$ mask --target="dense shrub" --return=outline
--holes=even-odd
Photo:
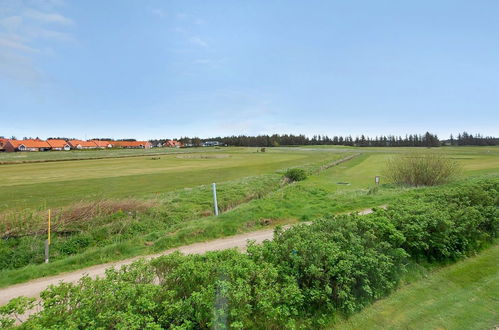
[[[305,180],[307,176],[307,175],[304,169],[298,168],[291,168],[293,169],[289,169],[284,173],[284,177],[288,179],[288,180],[292,182]]]
[[[404,238],[386,218],[364,219],[357,216],[342,216],[328,220],[319,220],[310,225],[301,225],[286,231],[279,230],[275,232],[274,240],[265,242],[262,246],[250,246],[248,251],[251,258],[260,262],[266,262],[277,266],[282,277],[293,277],[299,285],[310,317],[320,317],[319,313],[329,317],[336,309],[348,314],[360,309],[367,304],[389,293],[396,285],[403,269],[402,260],[408,255],[398,247]]]
[[[405,241],[402,246],[413,258],[431,261],[455,260],[480,249],[498,235],[499,225],[499,214],[498,209],[499,183],[495,181],[480,181],[475,184],[462,185],[452,188],[443,189],[418,195],[410,199],[404,199],[401,203],[396,203],[385,212],[397,228],[405,237]]]
[[[233,250],[186,256],[175,254],[159,258],[148,263],[140,262],[117,271],[109,269],[106,278],[95,280],[85,277],[77,284],[62,284],[42,292],[44,310],[29,319],[23,326],[27,328],[182,328],[265,328],[270,329],[303,327],[316,328],[338,313],[349,314],[390,293],[397,285],[408,258],[430,262],[451,261],[477,251],[497,237],[499,225],[498,181],[490,180],[452,187],[425,190],[398,200],[387,210],[379,210],[366,216],[344,215],[315,221],[310,225],[299,225],[287,230],[277,229],[273,240],[260,245],[249,244],[247,255]]]
[[[442,184],[451,180],[459,171],[458,163],[454,160],[436,153],[424,153],[420,154],[413,154],[396,157],[388,161],[385,173],[388,179],[397,184],[404,184],[414,186],[432,186]]]

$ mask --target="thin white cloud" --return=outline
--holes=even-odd
[[[8,51],[0,51],[0,77],[3,76],[29,86],[33,86],[39,83],[41,78],[41,73],[37,69],[33,63],[32,59],[26,56],[20,55],[16,53]]]
[[[208,43],[199,37],[195,36],[189,38],[189,42],[192,44],[206,48],[209,46]]]
[[[26,34],[33,38],[38,38],[49,39],[59,41],[70,41],[74,40],[74,39],[71,34],[43,28],[38,28],[32,27],[34,28],[27,28],[26,30]]]
[[[22,38],[13,34],[9,35],[0,35],[0,47],[27,52],[34,53],[39,52],[39,50],[35,48],[29,46],[24,43],[23,42]]]
[[[0,27],[2,27],[6,30],[9,31],[13,31],[18,29],[21,25],[23,21],[22,17],[19,15],[15,16],[11,16],[0,19]]]
[[[47,13],[32,9],[28,9],[22,14],[26,17],[37,20],[42,22],[49,23],[63,24],[66,25],[71,24],[74,22],[72,20],[60,14],[56,13]]]
[[[26,84],[33,87],[41,81],[42,73],[35,65],[38,56],[49,56],[55,53],[50,42],[65,42],[74,40],[71,34],[65,31],[74,21],[55,11],[54,8],[65,4],[60,0],[33,0],[28,2],[29,6],[24,2],[17,2],[13,5],[0,8],[0,78],[6,77]]]
[[[168,16],[167,15],[167,14],[163,9],[159,8],[151,8],[149,9],[152,14],[162,19]]]
[[[197,59],[192,62],[195,64],[211,64],[213,61],[209,59]]]
[[[60,7],[65,5],[65,1],[63,0],[30,0],[30,5],[39,9],[47,11],[52,10],[57,7]]]

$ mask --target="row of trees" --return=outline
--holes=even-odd
[[[418,134],[405,135],[405,137],[392,135],[371,137],[364,135],[358,136],[354,138],[351,135],[347,136],[341,136],[315,135],[311,138],[304,135],[281,134],[250,136],[244,135],[221,137],[215,137],[206,139],[202,139],[198,137],[183,137],[176,139],[185,145],[196,146],[201,146],[204,141],[218,141],[225,145],[234,146],[257,147],[290,146],[288,145],[336,145],[349,146],[372,147],[437,147],[441,145],[463,146],[466,145],[489,146],[499,145],[499,138],[477,134],[470,134],[466,132],[460,133],[455,138],[452,134],[448,140],[439,140],[438,136],[427,131],[424,135]],[[152,143],[159,142],[163,143],[169,139],[155,139],[149,141]],[[115,140],[110,138],[95,138],[95,140]],[[135,139],[119,139],[116,141],[135,141]],[[58,137],[58,139],[67,139]]]
[[[218,141],[231,146],[260,147],[285,146],[292,145],[336,145],[349,146],[372,147],[437,147],[441,145],[499,145],[499,138],[488,137],[484,137],[479,134],[473,135],[466,133],[459,134],[457,140],[451,135],[450,140],[439,140],[438,136],[427,131],[424,135],[416,134],[405,135],[405,137],[392,135],[371,137],[363,135],[353,138],[351,135],[347,136],[336,136],[330,137],[326,135],[314,135],[311,139],[303,134],[297,135],[289,134],[279,135],[280,134],[251,136],[244,135],[223,137],[217,137],[206,139],[183,137],[179,139],[182,143],[195,146],[201,145],[203,141]]]
[[[475,135],[467,133],[468,132],[464,132],[457,135],[457,138],[454,138],[452,134],[448,142],[449,144],[455,146],[467,145],[488,146],[492,146],[499,145],[499,138],[494,137],[490,136],[485,136],[485,137],[480,134],[475,134]]]

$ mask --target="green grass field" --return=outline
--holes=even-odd
[[[156,156],[135,153],[133,157],[61,161],[0,165],[0,208],[11,215],[1,227],[12,231],[20,220],[19,236],[1,241],[0,260],[5,266],[0,271],[0,287],[97,264],[162,251],[169,248],[279,225],[311,220],[337,213],[348,212],[391,203],[395,197],[411,193],[415,188],[395,186],[383,178],[386,160],[399,154],[419,152],[439,152],[458,161],[463,170],[456,181],[474,177],[499,177],[499,148],[475,147],[423,149],[407,148],[358,148],[319,146],[289,148],[268,148],[266,153],[257,153],[255,148],[192,149],[188,152]],[[485,328],[497,321],[497,315],[490,310],[491,294],[497,297],[497,269],[492,269],[499,252],[497,246],[477,258],[466,260],[433,274],[426,270],[422,272],[428,278],[415,281],[356,316],[335,326],[351,328],[449,328]],[[73,207],[75,202],[109,199],[118,200],[128,198],[152,203],[147,210],[102,214],[58,227],[55,219],[51,263],[43,264],[44,212],[47,208]],[[281,170],[291,167],[303,167],[312,173],[305,181],[283,185]],[[222,214],[218,217],[212,216],[211,182],[219,182],[219,198]],[[353,159],[325,169],[321,165],[355,154]],[[374,175],[381,175],[381,185],[375,186]],[[41,234],[28,234],[33,229],[41,229]],[[459,312],[465,307],[470,310],[465,315]]]
[[[257,153],[255,148],[214,149],[210,152],[200,152],[196,149],[189,153],[157,156],[150,156],[38,163],[0,165],[0,209],[4,210],[11,209],[56,207],[83,200],[109,198],[144,197],[148,195],[171,191],[176,189],[232,180],[244,177],[270,173],[280,169],[323,161],[331,157],[329,153],[279,150]],[[93,151],[99,153],[104,151]]]
[[[60,206],[77,201],[107,197],[120,198],[126,197],[152,199],[155,205],[150,211],[131,216],[125,215],[107,215],[72,224],[62,230],[73,234],[60,236],[54,231],[54,248],[59,246],[62,252],[50,265],[37,264],[43,257],[38,251],[43,245],[43,235],[34,237],[35,242],[25,238],[11,246],[19,254],[9,254],[12,260],[27,258],[23,251],[31,255],[28,268],[6,269],[0,272],[0,286],[23,281],[31,278],[75,269],[94,264],[153,252],[193,242],[211,239],[280,224],[311,220],[327,215],[387,204],[396,196],[410,192],[410,188],[397,187],[383,181],[376,189],[373,176],[382,174],[386,159],[400,152],[420,152],[420,149],[400,148],[338,148],[334,147],[306,148],[271,148],[265,153],[257,153],[255,148],[216,149],[212,152],[163,156],[158,160],[142,157],[9,165],[2,165],[4,181],[0,187],[3,205],[13,209],[27,205],[44,210],[43,205]],[[431,151],[444,153],[458,160],[465,167],[461,177],[498,175],[498,148],[454,148],[438,148]],[[353,159],[310,176],[307,180],[280,188],[276,185],[281,175],[270,173],[266,180],[257,176],[288,167],[318,164],[354,154],[361,153]],[[217,217],[212,217],[212,202],[209,186],[199,186],[213,181],[222,182],[219,194],[221,205],[229,205],[230,210]],[[26,222],[25,230],[36,227],[38,222]],[[249,182],[240,179],[255,174]],[[198,186],[194,191],[183,188]]]
[[[499,304],[497,299],[499,295],[499,245],[495,245],[475,256],[433,272],[428,273],[421,279],[401,288],[386,298],[381,300],[350,318],[332,325],[332,329],[494,329],[499,323]]]
[[[55,161],[91,159],[125,157],[134,157],[143,155],[170,154],[200,152],[213,152],[219,150],[214,148],[191,148],[187,149],[169,148],[153,148],[151,149],[96,149],[80,150],[60,151],[38,152],[18,152],[10,153],[4,152],[0,153],[0,163],[15,163],[34,162]]]
[[[82,160],[0,165],[0,209],[5,210],[11,209],[56,207],[83,200],[107,198],[145,197],[149,195],[205,184],[232,180],[247,176],[269,173],[288,167],[323,161],[332,154],[362,153],[361,157],[352,163],[342,165],[329,175],[329,179],[323,176],[318,180],[335,180],[349,184],[337,188],[346,189],[359,188],[369,186],[372,182],[374,175],[381,175],[385,161],[394,154],[405,152],[421,152],[427,149],[403,148],[357,148],[322,146],[310,146],[293,148],[268,148],[266,153],[256,153],[257,148],[229,148],[159,149],[165,155],[157,156],[139,156],[159,150],[109,150],[62,152],[18,153],[1,154],[2,160],[24,158],[28,160],[58,159],[62,160],[88,156],[95,157],[105,155],[110,158]],[[499,148],[487,147],[454,147],[452,148],[434,148],[429,151],[443,153],[457,160],[463,165],[466,175],[486,174],[499,169]],[[124,155],[133,155],[138,157],[116,158]]]

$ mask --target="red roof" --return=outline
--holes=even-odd
[[[37,139],[28,139],[26,140],[8,140],[11,145],[15,148],[17,148],[22,145],[23,145],[28,148],[51,148],[51,146],[45,141],[44,141]]]
[[[178,147],[182,146],[182,143],[178,141],[174,140],[168,140],[167,142],[166,140],[166,145],[169,146],[174,146],[172,147],[178,146],[180,146]]]
[[[93,142],[99,147],[108,147],[108,145],[113,144],[112,141],[107,141],[95,140],[91,140],[91,142]]]
[[[2,138],[0,138],[0,148],[1,148],[7,143],[8,139]]]
[[[69,145],[65,140],[61,139],[50,139],[46,142],[53,148],[63,148],[67,145]]]
[[[69,140],[68,143],[69,143],[71,147],[76,148],[77,145],[79,145],[82,147],[94,148],[97,147],[97,144],[92,141],[74,140]]]
[[[113,144],[117,146],[124,147],[136,147],[145,146],[149,146],[152,144],[148,141],[114,141]]]

